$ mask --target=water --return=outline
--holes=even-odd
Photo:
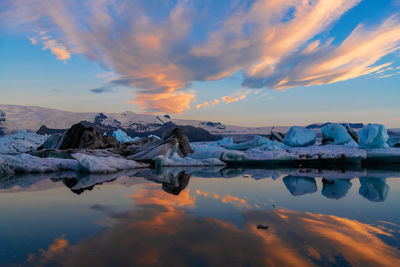
[[[339,171],[286,169],[271,170],[255,169],[189,169],[176,168],[157,170],[138,170],[110,175],[93,175],[77,177],[72,173],[35,176],[31,175],[0,179],[0,266],[22,265],[68,266],[283,266],[400,266],[400,173],[392,170],[343,170]]]

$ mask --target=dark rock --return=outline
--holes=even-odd
[[[261,229],[265,230],[269,228],[269,226],[265,224],[258,224],[257,227],[257,229]]]
[[[164,115],[164,118],[171,119],[170,115],[166,115],[168,114]]]
[[[132,159],[137,161],[146,162],[152,162],[156,156],[164,155],[163,156],[171,154],[172,151],[176,151],[177,154],[181,157],[186,157],[186,155],[193,152],[188,139],[186,135],[178,128],[174,128],[167,131],[163,134],[161,139],[157,141],[149,143],[143,146],[128,146],[132,153],[127,159]]]
[[[168,122],[163,124],[160,128],[154,131],[147,132],[143,133],[138,133],[135,135],[133,135],[128,132],[127,133],[128,135],[135,136],[145,136],[152,135],[161,136],[166,132],[170,130],[175,128],[179,128],[182,133],[186,135],[190,142],[211,141],[216,141],[221,139],[221,137],[212,134],[206,130],[201,128],[187,125],[185,126],[177,125],[171,122]]]
[[[99,133],[95,131],[92,127],[86,127],[79,123],[72,126],[67,132],[62,135],[54,135],[50,137],[40,149],[48,148],[64,150],[69,149],[74,149],[78,148],[83,149],[83,148],[90,149],[114,148],[118,147],[118,142],[114,137],[110,136],[103,136]]]
[[[279,132],[271,131],[270,138],[273,142],[275,140],[281,142],[283,141],[285,135],[284,134]]]
[[[66,129],[53,129],[49,128],[44,125],[42,125],[36,132],[36,134],[44,135],[49,134],[55,134],[57,133],[62,134],[66,132],[68,130]]]

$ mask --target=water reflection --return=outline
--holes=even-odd
[[[377,202],[381,202],[385,200],[387,197],[389,189],[389,187],[386,183],[386,180],[382,178],[368,177],[363,177],[365,178],[360,178],[360,183],[361,185],[359,190],[359,194],[371,201]]]
[[[383,226],[379,227],[336,216],[294,211],[287,209],[273,209],[268,211],[256,210],[243,210],[244,223],[241,227],[221,219],[193,216],[192,211],[196,205],[196,197],[191,195],[189,189],[182,190],[179,196],[167,194],[159,190],[159,186],[150,184],[127,197],[135,204],[137,210],[115,213],[108,209],[97,209],[114,222],[112,227],[73,245],[64,236],[58,237],[45,249],[29,255],[27,262],[34,263],[69,266],[140,266],[144,265],[183,266],[304,266],[327,265],[378,266],[400,266],[400,255],[396,248],[382,241],[379,237],[384,236],[389,239],[394,239],[392,232]],[[256,228],[261,223],[269,224],[266,230]]]
[[[317,185],[315,179],[316,178],[308,177],[298,177],[290,175],[289,175],[285,177],[284,176],[283,181],[286,187],[293,196],[296,196],[313,193],[317,191]]]
[[[345,197],[352,185],[352,184],[349,179],[344,179],[330,180],[323,178],[322,181],[323,185],[322,192],[320,193],[326,197],[332,199],[339,199]]]
[[[235,168],[206,168],[170,168],[134,170],[110,174],[78,174],[69,172],[56,174],[33,175],[33,174],[10,177],[0,177],[0,191],[12,191],[31,190],[36,188],[34,185],[46,179],[51,179],[55,184],[60,182],[70,189],[74,194],[81,194],[86,191],[91,191],[95,186],[114,181],[122,176],[131,177],[140,177],[158,183],[162,183],[162,189],[169,194],[178,195],[187,187],[192,176],[204,178],[234,178],[238,177],[251,178],[256,180],[265,179],[279,180],[281,178],[287,190],[294,196],[300,196],[308,194],[312,194],[318,191],[316,179],[322,179],[322,185],[321,194],[330,199],[340,199],[344,197],[352,186],[351,180],[358,177],[360,182],[359,194],[369,201],[378,202],[385,201],[388,195],[389,187],[386,183],[386,177],[400,177],[400,173],[391,171],[363,170],[355,170],[346,171],[311,169],[257,169]],[[374,176],[367,176],[370,174]]]
[[[5,230],[0,243],[0,266],[4,259],[20,265],[107,266],[141,266],[145,265],[196,266],[312,266],[316,265],[391,266],[400,266],[400,218],[397,214],[399,189],[390,177],[400,177],[398,172],[383,170],[257,169],[237,168],[164,168],[160,169],[144,169],[105,175],[77,175],[73,173],[64,173],[40,175],[28,175],[0,178],[0,227]],[[26,249],[17,260],[13,260],[8,244],[14,243],[21,229],[35,229],[30,232],[22,234],[15,250]],[[50,236],[45,242],[41,239],[44,235]],[[39,231],[35,241],[32,235]],[[390,184],[392,196],[388,195]]]

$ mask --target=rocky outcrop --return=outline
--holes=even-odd
[[[114,137],[110,136],[103,136],[99,133],[95,131],[92,127],[86,127],[79,123],[74,125],[66,132],[63,135],[57,134],[52,135],[39,149],[58,149],[62,150],[71,149],[95,149],[114,148],[118,148],[118,142]]]
[[[132,145],[127,148],[131,150],[132,154],[126,158],[144,162],[151,162],[156,157],[161,155],[166,156],[164,155],[172,154],[171,151],[175,151],[180,157],[186,157],[187,154],[195,152],[191,148],[188,137],[178,128],[175,128],[165,132],[160,140],[153,142],[147,144],[143,146],[136,146]]]
[[[271,131],[270,138],[273,142],[275,140],[279,142],[283,142],[283,140],[285,136],[284,134],[279,132]]]

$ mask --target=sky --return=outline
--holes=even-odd
[[[240,1],[186,0],[0,0],[0,104],[33,105],[71,111],[120,112],[128,110],[139,113],[169,114],[176,118],[210,120],[228,124],[248,126],[284,125],[304,125],[316,122],[349,122],[382,123],[390,127],[400,127],[400,0],[266,0]]]

